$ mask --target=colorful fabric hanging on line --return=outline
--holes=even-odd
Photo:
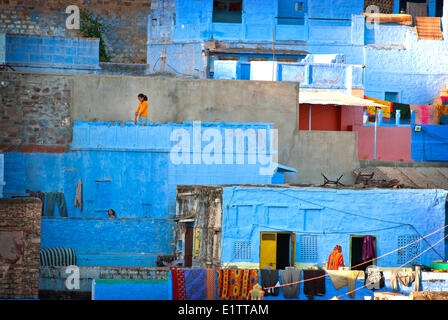
[[[206,289],[206,294],[207,300],[216,300],[216,273],[214,269],[206,269],[206,280],[207,284]]]
[[[184,269],[185,284],[186,300],[206,300],[206,295],[207,291],[206,288],[207,284],[206,275],[206,269]]]
[[[437,105],[411,105],[410,107],[411,111],[415,111],[415,124],[420,125],[438,125],[439,123],[439,109]]]
[[[400,112],[400,119],[410,119],[411,117],[410,109],[410,105],[407,104],[393,103],[393,111],[392,113],[396,119],[396,113],[398,109]]]
[[[437,114],[438,119],[438,123],[441,124],[448,124],[446,120],[444,119],[442,119],[442,117],[447,118],[443,116],[448,116],[448,105],[437,105],[438,115]]]
[[[184,270],[182,269],[171,269],[172,280],[173,292],[173,300],[186,300],[185,279],[184,274]]]
[[[218,278],[219,300],[250,300],[249,293],[253,288],[254,285],[258,283],[258,270],[229,269],[218,269]]]
[[[383,119],[388,120],[390,119],[391,112],[393,109],[393,103],[388,101],[385,101],[366,96],[363,97],[366,99],[372,101],[378,104],[384,105],[385,106],[380,108],[383,112]],[[369,116],[375,116],[376,111],[377,107],[365,107]]]
[[[442,106],[443,105],[448,105],[448,96],[444,96],[440,97],[441,99]]]

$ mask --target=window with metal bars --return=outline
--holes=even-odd
[[[251,241],[235,241],[234,244],[234,257],[235,259],[246,260],[250,260],[251,258]]]
[[[304,236],[301,236],[300,241],[300,257],[302,261],[307,262],[312,262],[317,261],[318,257],[317,242],[317,236],[313,235],[308,235]]]
[[[420,254],[420,242],[417,242],[399,250],[398,251],[398,263],[400,264],[404,264],[410,260],[411,260],[419,254]],[[400,235],[402,236],[398,236],[398,248],[400,248],[419,239],[419,236],[415,235]],[[411,262],[414,264],[418,264],[419,262],[419,258],[417,258]]]

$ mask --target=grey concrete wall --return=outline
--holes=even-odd
[[[286,183],[303,184],[324,184],[324,179],[321,174],[322,173],[330,180],[335,181],[342,173],[344,176],[340,181],[344,184],[353,184],[355,180],[354,170],[360,166],[357,154],[357,132],[314,131],[299,131],[295,134],[292,147],[290,153],[290,162],[295,164],[294,168],[298,170],[295,180],[287,177]]]
[[[289,150],[293,142],[294,133],[297,129],[299,84],[290,82],[239,81],[231,80],[187,79],[150,77],[75,75],[72,115],[75,121],[132,121],[138,104],[137,95],[142,92],[149,96],[150,114],[150,121],[163,123],[170,122],[180,123],[184,121],[225,122],[256,122],[273,123],[279,131],[279,158],[283,164],[289,165]]]
[[[322,183],[321,171],[330,178],[336,179],[340,174],[344,174],[343,182],[347,183],[352,170],[358,168],[356,133],[344,132],[309,132],[297,131],[299,83],[252,81],[189,79],[181,79],[153,77],[51,74],[52,78],[60,78],[70,84],[65,90],[69,95],[71,109],[68,114],[73,121],[131,121],[138,103],[137,98],[138,93],[142,92],[148,95],[150,104],[150,121],[155,122],[169,122],[180,123],[184,121],[225,122],[257,122],[272,123],[279,131],[279,162],[299,170],[296,179],[288,175],[286,183]],[[38,104],[42,110],[52,110],[56,103],[51,99]],[[21,73],[22,80],[26,80],[30,77],[36,77],[45,80],[48,75],[36,73]],[[18,91],[25,90],[21,87]],[[16,96],[22,96],[20,92]]]

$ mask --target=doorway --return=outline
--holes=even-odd
[[[350,247],[350,265],[352,270],[360,270],[365,271],[368,266],[371,265],[376,264],[376,261],[372,261],[365,263],[363,263],[362,257],[364,236],[351,236]],[[377,246],[376,245],[376,238],[377,237],[373,236],[375,255],[376,255]]]
[[[277,269],[280,270],[284,270],[286,266],[290,266],[290,234],[286,233],[281,233],[277,235],[277,252],[276,261]]]
[[[261,232],[260,243],[260,268],[271,267],[276,270],[284,270],[286,267],[295,265],[295,252],[296,234],[289,232]]]
[[[190,226],[186,226],[185,239],[185,244],[184,263],[184,267],[191,267],[192,265],[193,244],[193,230],[194,228]]]

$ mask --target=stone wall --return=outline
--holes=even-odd
[[[34,198],[18,198],[14,199],[0,198],[0,299],[38,299],[38,282],[40,259],[39,253],[40,247],[40,234],[41,200]]]
[[[72,130],[70,116],[71,94],[71,85],[72,81],[69,76],[19,73],[9,72],[0,72],[0,80],[3,84],[0,87],[0,150],[6,151],[33,152],[62,152],[67,151],[72,138]]]
[[[131,63],[146,63],[147,22],[152,0],[130,0],[126,1],[114,0],[110,1],[94,0],[90,1],[82,0],[76,0],[68,2],[63,2],[56,0],[40,0],[36,1],[28,0],[21,1],[13,0],[5,0],[0,2],[0,33],[44,35],[67,36],[80,36],[76,30],[67,30],[65,24],[69,15],[65,12],[67,5],[76,5],[81,9],[87,9],[102,18],[107,29],[107,33],[105,37],[106,47],[112,62]]]

